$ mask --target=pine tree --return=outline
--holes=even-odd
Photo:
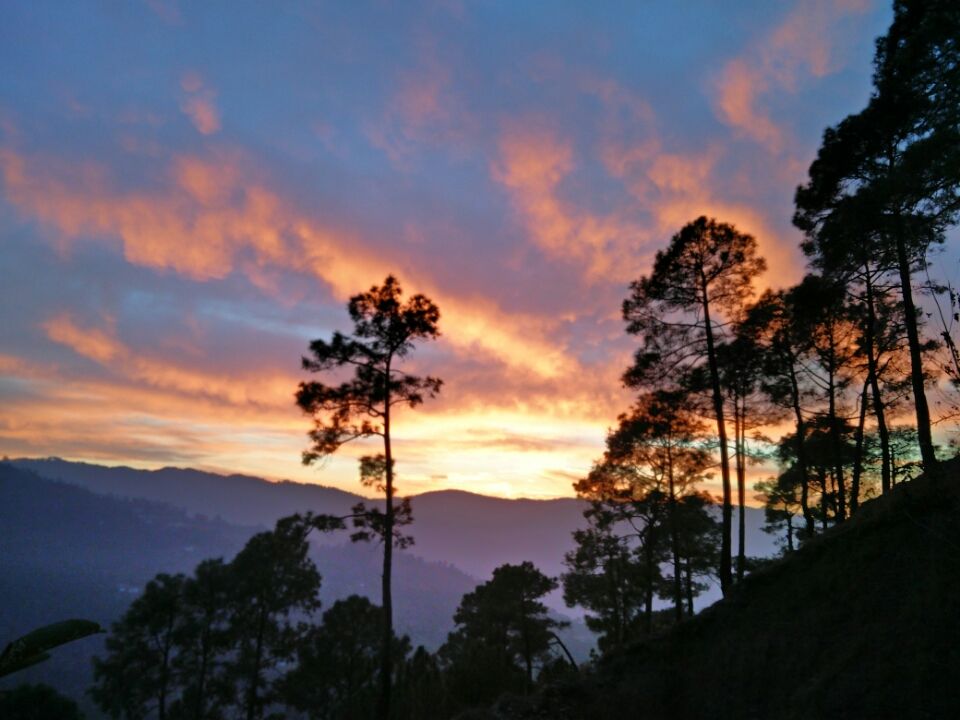
[[[313,419],[314,427],[309,434],[313,444],[303,455],[304,463],[310,464],[335,452],[345,443],[361,438],[380,437],[383,443],[383,453],[361,459],[361,480],[384,493],[384,510],[380,511],[360,505],[354,511],[359,523],[357,539],[376,537],[382,539],[384,552],[381,593],[385,620],[381,650],[379,716],[383,720],[389,719],[393,658],[390,647],[393,639],[392,562],[394,546],[410,542],[398,530],[412,518],[408,503],[395,503],[394,464],[391,431],[392,414],[397,406],[415,407],[439,392],[442,380],[432,377],[419,377],[401,372],[398,366],[412,351],[416,341],[435,339],[438,335],[439,308],[425,296],[416,294],[403,303],[401,286],[393,276],[388,276],[383,284],[351,298],[347,307],[355,328],[350,336],[335,331],[330,341],[319,339],[310,343],[311,358],[303,358],[303,368],[314,373],[331,373],[345,369],[353,371],[350,379],[335,385],[314,381],[301,383],[296,398],[298,406]]]
[[[765,268],[765,261],[758,256],[755,238],[728,224],[701,216],[687,225],[673,237],[667,250],[658,251],[651,274],[631,283],[631,295],[623,303],[623,314],[629,333],[643,335],[643,346],[637,351],[634,364],[625,375],[625,382],[631,387],[644,387],[665,376],[677,376],[700,364],[706,363],[709,390],[719,443],[721,476],[723,491],[722,545],[720,563],[720,579],[723,592],[728,593],[732,582],[731,561],[732,511],[730,468],[725,405],[716,350],[725,326],[740,315],[753,293],[752,282]]]

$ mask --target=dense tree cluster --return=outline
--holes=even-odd
[[[110,630],[103,657],[95,659],[95,683],[89,694],[108,717],[128,720],[156,717],[160,720],[301,717],[313,720],[364,720],[378,713],[381,644],[385,619],[382,609],[356,594],[336,602],[318,618],[320,573],[308,556],[307,536],[318,524],[314,517],[297,515],[280,520],[274,531],[257,534],[229,564],[217,558],[200,563],[191,576],[158,574]],[[392,662],[391,717],[399,720],[446,719],[465,709],[489,703],[503,693],[529,694],[543,668],[570,672],[573,660],[559,654],[560,641],[553,631],[563,624],[549,616],[541,598],[558,585],[528,562],[496,568],[491,579],[463,597],[453,619],[456,627],[436,654],[419,647],[413,652],[408,638],[391,635]],[[26,687],[20,693],[26,699],[34,691]],[[18,694],[4,701],[21,703]]]
[[[917,289],[925,290],[937,306],[937,294],[946,290],[929,281],[931,254],[957,220],[960,204],[960,13],[954,2],[896,2],[890,32],[877,41],[873,94],[866,108],[827,130],[806,184],[797,190],[794,224],[805,233],[803,247],[813,271],[797,288],[767,296],[749,319],[769,347],[779,347],[781,368],[770,365],[767,375],[779,372],[781,389],[770,394],[794,406],[795,430],[780,441],[779,453],[784,473],[759,488],[772,511],[773,523],[793,522],[782,514],[799,503],[805,536],[856,513],[862,496],[879,479],[879,492],[885,492],[920,466],[931,472],[938,466],[927,389],[955,370],[956,348],[947,322],[932,337],[924,338],[924,315],[918,307]],[[893,425],[904,418],[911,407],[914,425]]]
[[[319,606],[320,573],[307,555],[310,524],[302,517],[296,516],[279,521],[274,531],[256,534],[229,564],[217,558],[200,563],[192,576],[160,574],[149,583],[120,620],[114,624],[106,641],[106,657],[94,660],[95,683],[91,695],[104,712],[115,718],[218,718],[227,713],[250,720],[259,720],[281,699],[283,668],[295,655],[306,631],[306,622]]]
[[[562,624],[549,616],[540,598],[558,587],[556,581],[544,575],[528,561],[518,565],[503,565],[494,571],[492,579],[464,596],[454,618],[456,627],[438,654],[448,671],[448,681],[452,698],[467,705],[487,704],[505,691],[529,692],[533,685],[536,671],[552,658],[553,630]]]
[[[663,391],[641,396],[633,409],[619,418],[619,426],[607,436],[607,451],[588,476],[574,485],[579,495],[591,503],[585,512],[588,528],[574,532],[577,547],[565,557],[569,570],[563,577],[565,601],[588,609],[587,625],[600,635],[600,648],[605,651],[622,645],[653,629],[655,595],[672,601],[676,620],[693,613],[693,598],[703,590],[702,580],[716,565],[717,524],[707,510],[710,500],[695,487],[704,477],[712,459],[703,445],[705,427],[680,393]]]
[[[651,272],[632,283],[622,309],[628,332],[641,338],[633,362],[624,375],[624,384],[639,391],[638,402],[609,435],[604,457],[574,489],[592,504],[585,514],[589,528],[576,532],[577,549],[567,556],[566,601],[588,609],[591,627],[602,634],[601,648],[611,648],[653,629],[655,596],[671,601],[675,621],[691,611],[698,578],[716,576],[725,595],[749,568],[744,525],[748,464],[753,459],[777,463],[780,473],[754,486],[766,509],[769,531],[783,532],[785,550],[853,516],[863,500],[938,464],[927,391],[930,386],[960,378],[960,362],[947,313],[925,314],[918,309],[918,289],[939,309],[937,294],[947,293],[947,307],[956,307],[958,293],[929,279],[930,256],[960,215],[960,11],[955,3],[936,0],[895,3],[893,26],[877,43],[873,94],[867,108],[827,130],[806,184],[797,190],[794,223],[805,235],[801,246],[810,263],[808,274],[794,287],[755,294],[766,266],[753,237],[717,219],[700,217],[685,225],[656,256]],[[718,467],[722,491],[719,530],[697,485]],[[736,558],[732,517],[734,478],[740,512]],[[924,320],[933,317],[941,324],[925,338]],[[778,429],[775,442],[759,433],[765,426]]]

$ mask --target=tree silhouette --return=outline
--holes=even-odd
[[[410,542],[397,533],[398,526],[410,520],[409,505],[395,506],[394,460],[391,442],[391,412],[399,404],[414,407],[440,391],[442,380],[432,377],[419,377],[400,372],[397,365],[413,351],[415,341],[438,338],[439,308],[425,296],[416,294],[403,303],[401,286],[393,276],[388,276],[383,284],[351,298],[347,307],[355,328],[350,336],[335,331],[330,341],[319,339],[310,343],[311,358],[303,358],[303,369],[317,373],[333,373],[345,369],[353,371],[350,379],[335,385],[314,381],[301,383],[296,396],[297,405],[314,419],[314,428],[309,434],[313,444],[303,455],[304,464],[310,464],[337,451],[343,444],[360,438],[381,437],[383,442],[383,455],[367,456],[361,460],[361,480],[384,492],[384,511],[367,510],[363,504],[354,509],[359,522],[358,539],[376,536],[383,540],[382,606],[385,619],[381,651],[379,715],[384,720],[389,716],[393,657],[390,649],[393,636],[393,615],[391,589],[392,555],[394,545]]]
[[[8,643],[0,654],[0,678],[45,661],[50,657],[49,651],[62,645],[103,631],[99,624],[88,620],[71,619],[40,627]]]
[[[709,588],[708,582],[717,576],[721,528],[711,513],[715,500],[706,492],[696,491],[685,495],[678,500],[677,506],[679,533],[679,549],[682,570],[684,574],[682,588],[686,602],[686,615],[690,617],[694,616],[694,598]]]
[[[501,692],[516,688],[515,681],[520,680],[527,693],[532,687],[534,666],[549,656],[553,629],[563,624],[549,617],[540,598],[557,588],[557,581],[542,574],[530,561],[517,565],[504,564],[495,569],[491,579],[463,597],[454,617],[456,628],[440,652],[450,666],[456,688],[475,683],[480,684],[479,693],[472,692],[464,699],[470,702],[490,700]]]
[[[75,702],[59,693],[51,686],[44,684],[23,684],[8,690],[0,692],[0,716],[6,720],[83,720],[84,716]]]
[[[306,538],[312,527],[297,515],[279,520],[274,531],[256,534],[231,563],[232,584],[230,630],[236,656],[229,666],[229,674],[239,685],[242,712],[247,720],[259,720],[263,715],[264,709],[278,698],[277,681],[271,669],[293,658],[305,626],[299,619],[312,613],[319,607],[320,576],[313,562],[307,556],[309,545]]]
[[[410,657],[399,667],[397,680],[398,696],[394,704],[397,720],[440,720],[448,717],[450,698],[446,690],[443,673],[438,656],[429,652],[422,646],[418,646]]]
[[[624,570],[619,581],[638,583],[634,593],[624,594],[623,601],[636,592],[639,596],[641,613],[629,606],[622,608],[624,623],[617,631],[627,634],[648,633],[652,630],[654,596],[663,582],[662,566],[670,557],[670,546],[664,541],[670,537],[666,520],[670,511],[665,477],[649,472],[647,468],[621,457],[616,461],[605,460],[594,465],[588,476],[575,484],[578,496],[589,501],[590,505],[583,513],[590,527],[598,536],[613,535],[623,544],[623,557],[629,564]],[[635,617],[640,623],[631,622]]]
[[[704,443],[704,428],[685,392],[661,390],[642,394],[632,409],[618,418],[618,426],[607,434],[605,457],[574,487],[580,497],[591,503],[583,513],[589,527],[573,533],[577,547],[564,558],[569,571],[563,575],[565,601],[570,605],[579,605],[591,611],[586,624],[603,635],[598,645],[606,652],[651,631],[654,617],[653,605],[655,595],[672,600],[675,622],[692,613],[693,598],[702,587],[695,577],[715,571],[716,550],[698,546],[716,540],[711,531],[714,524],[705,509],[711,501],[702,499],[695,490],[712,461]],[[701,561],[710,558],[707,568]]]
[[[324,613],[322,625],[311,628],[300,643],[297,666],[283,679],[282,694],[289,706],[305,713],[312,720],[364,720],[374,715],[376,709],[378,668],[384,620],[382,610],[363,597],[354,595],[336,602]],[[394,637],[392,647],[395,663],[402,663],[409,650],[409,640]]]
[[[797,514],[801,509],[799,498],[800,475],[794,467],[781,472],[777,477],[758,482],[753,486],[756,493],[755,498],[764,503],[765,519],[764,531],[770,533],[778,533],[782,526],[785,530],[785,551],[792,552],[796,549],[793,522]]]
[[[174,632],[174,639],[179,651],[172,664],[178,676],[183,679],[183,690],[176,716],[196,720],[203,720],[209,716],[209,709],[223,706],[232,699],[232,687],[222,671],[222,656],[231,649],[230,623],[232,595],[235,586],[230,567],[219,558],[202,561],[196,568],[193,576],[186,579],[183,586],[178,620]]]
[[[763,358],[763,389],[774,404],[779,405],[793,415],[796,430],[792,435],[800,495],[799,499],[807,536],[814,534],[814,520],[808,497],[809,473],[805,443],[808,419],[803,407],[805,399],[811,392],[806,385],[805,357],[811,346],[810,336],[804,330],[804,312],[795,287],[787,291],[767,291],[748,310],[743,324],[752,326],[750,332],[758,338]]]
[[[737,488],[738,528],[736,575],[738,583],[743,580],[747,564],[746,531],[746,480],[747,464],[757,455],[749,450],[748,431],[757,429],[763,425],[773,423],[783,415],[782,408],[770,403],[761,389],[764,355],[760,333],[754,324],[746,321],[746,309],[735,325],[730,339],[716,346],[723,390],[730,405],[733,422],[734,454]],[[694,378],[697,385],[704,384],[702,378]]]
[[[851,326],[843,287],[821,276],[810,274],[792,291],[800,311],[794,319],[801,324],[799,330],[810,339],[810,355],[815,362],[806,364],[807,376],[826,400],[826,407],[816,416],[827,437],[826,447],[829,468],[836,490],[836,519],[841,522],[847,517],[847,491],[844,472],[846,453],[841,440],[842,431],[847,425],[841,406],[844,393],[852,381],[852,363],[855,350],[854,344],[855,330]]]
[[[154,715],[161,718],[221,718],[231,706],[246,720],[259,720],[277,700],[282,667],[294,658],[305,629],[303,620],[317,608],[320,577],[312,561],[307,558],[307,536],[313,525],[299,515],[279,520],[274,531],[255,534],[230,564],[208,559],[198,565],[193,576],[159,574],[154,578],[118,621],[113,624],[105,642],[106,656],[94,659],[94,683],[90,693],[97,705],[110,717],[137,720]]]
[[[623,303],[623,314],[629,333],[643,335],[643,345],[636,353],[634,364],[625,375],[625,382],[631,387],[643,387],[658,378],[676,376],[705,361],[719,443],[723,501],[722,544],[720,563],[720,579],[723,592],[728,593],[732,582],[731,558],[732,502],[724,397],[716,348],[724,325],[739,316],[752,295],[752,280],[765,269],[765,261],[756,254],[756,239],[728,224],[701,217],[686,225],[672,238],[668,248],[657,253],[651,274],[631,283],[631,295]]]
[[[683,617],[683,575],[680,542],[683,526],[679,504],[680,498],[694,490],[696,485],[704,479],[711,458],[701,442],[705,429],[682,392],[660,391],[641,395],[630,412],[620,417],[618,427],[608,436],[606,462],[619,466],[638,479],[643,478],[651,491],[648,496],[654,506],[661,498],[666,500],[666,515],[661,519],[658,514],[651,515],[650,522],[662,522],[669,536],[669,552],[672,564],[672,592],[668,595],[673,599],[676,619]],[[650,527],[645,552],[650,554],[646,565],[651,566],[657,553],[653,546],[659,538],[656,527]],[[653,604],[648,594],[647,607],[647,629],[648,633]],[[651,574],[649,591],[656,582]],[[630,501],[643,499],[635,495]],[[628,498],[613,498],[619,501]]]
[[[864,222],[865,212],[849,199],[844,203],[839,203],[830,213],[820,212],[815,215],[810,206],[794,220],[808,232],[801,247],[821,273],[846,289],[853,322],[858,326],[857,351],[866,363],[861,418],[865,413],[868,388],[881,446],[881,485],[884,492],[890,489],[890,462],[887,408],[881,386],[891,379],[885,355],[899,351],[901,337],[906,337],[902,306],[891,298],[891,284],[886,278],[897,271],[897,258],[869,221]],[[895,394],[901,378],[895,378],[892,390]],[[853,469],[856,476],[859,468]]]
[[[616,532],[611,516],[594,514],[590,527],[573,532],[575,547],[565,555],[565,564],[568,569],[562,576],[564,600],[569,607],[579,606],[589,611],[584,620],[588,628],[599,635],[598,648],[605,652],[622,647],[636,634],[639,611],[643,608],[646,595],[645,574],[635,559],[628,537]]]
[[[923,348],[912,284],[914,272],[925,267],[929,246],[942,241],[945,228],[954,223],[960,210],[960,118],[960,14],[949,0],[900,0],[894,3],[894,22],[886,35],[878,40],[874,68],[874,93],[865,109],[826,131],[818,156],[810,168],[808,184],[797,189],[795,223],[811,238],[836,236],[838,228],[856,227],[862,241],[876,244],[882,262],[892,262],[899,282],[910,355],[912,386],[918,433],[924,465],[932,469],[936,463],[929,410],[924,387]]]
[[[105,643],[107,658],[94,658],[94,684],[91,695],[100,708],[113,718],[139,719],[155,712],[160,720],[167,718],[168,707],[176,692],[176,681],[173,665],[176,643],[175,631],[180,614],[185,576],[161,574],[145,586],[143,594],[134,601],[123,617],[112,625]]]

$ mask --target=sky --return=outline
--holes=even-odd
[[[619,380],[636,345],[619,313],[630,282],[649,272],[653,256],[687,221],[710,214],[755,235],[770,268],[759,284],[781,288],[799,280],[805,267],[791,223],[793,190],[803,181],[824,129],[866,105],[874,43],[892,19],[889,3],[868,0],[568,2],[146,2],[2,3],[0,23],[0,455],[48,456],[149,468],[173,465],[312,482],[359,491],[356,458],[377,446],[349,446],[317,467],[300,465],[310,423],[293,402],[309,340],[350,329],[346,300],[394,273],[407,293],[424,292],[441,307],[440,340],[418,346],[405,367],[446,381],[440,397],[395,418],[394,441],[400,492],[455,488],[510,497],[564,497],[602,452],[605,432],[632,401]]]

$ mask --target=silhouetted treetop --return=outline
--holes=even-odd
[[[702,216],[683,227],[671,240],[667,248],[657,253],[651,274],[631,283],[631,295],[622,304],[628,333],[641,335],[643,340],[624,376],[625,385],[649,390],[671,382],[675,388],[690,387],[691,373],[706,371],[704,389],[708,388],[718,435],[723,496],[723,524],[720,572],[721,586],[726,594],[732,583],[730,560],[731,506],[730,474],[723,390],[717,351],[726,326],[740,318],[753,294],[752,280],[766,269],[766,263],[757,253],[757,243],[753,236],[739,231],[732,225]]]
[[[389,407],[402,404],[413,407],[439,392],[443,380],[433,377],[420,377],[400,372],[395,366],[395,361],[410,354],[416,340],[438,338],[439,309],[430,299],[418,293],[403,303],[401,287],[395,277],[388,275],[383,285],[352,297],[347,306],[355,327],[351,336],[336,331],[330,340],[316,339],[309,344],[311,356],[302,358],[302,368],[311,372],[324,372],[351,367],[354,377],[338,384],[328,384],[316,381],[301,382],[296,397],[298,407],[315,418],[315,428],[310,434],[313,445],[303,456],[306,465],[334,452],[344,443],[357,438],[385,434],[384,419]]]
[[[757,253],[757,244],[754,236],[738,231],[733,225],[702,216],[685,226],[672,238],[668,248],[657,252],[651,274],[631,283],[631,296],[623,303],[623,314],[628,323],[627,332],[636,334],[647,332],[650,312],[685,310],[707,302],[722,311],[728,311],[742,303],[752,295],[751,280],[766,269],[766,262]]]
[[[442,382],[439,378],[414,376],[400,371],[396,365],[411,352],[416,340],[429,340],[438,337],[439,308],[421,293],[403,301],[400,283],[391,275],[382,284],[350,298],[347,309],[355,326],[351,337],[335,331],[330,341],[319,339],[310,343],[311,358],[302,358],[303,369],[313,372],[335,372],[342,369],[352,370],[353,377],[337,385],[316,381],[300,383],[296,398],[298,406],[313,419],[314,427],[309,433],[313,446],[302,454],[304,463],[309,464],[332,453],[351,440],[374,436],[382,437],[383,453],[360,458],[360,477],[363,484],[384,493],[383,511],[360,502],[353,509],[355,531],[352,540],[380,538],[383,542],[382,610],[385,621],[381,649],[380,694],[376,715],[384,720],[391,716],[393,617],[391,587],[393,548],[409,546],[413,539],[398,530],[412,521],[412,513],[408,500],[395,505],[394,462],[391,440],[391,409],[398,405],[416,406],[439,392]]]

